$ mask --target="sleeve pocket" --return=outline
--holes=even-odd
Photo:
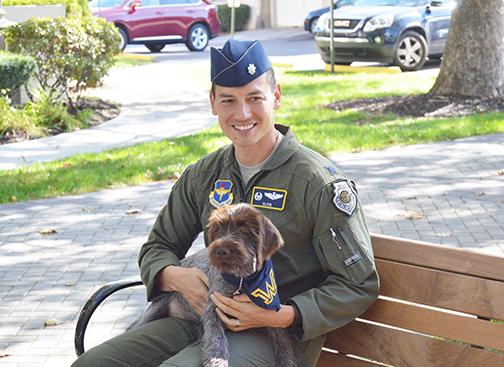
[[[339,230],[331,228],[330,230],[315,238],[314,243],[316,251],[323,268],[326,272],[340,275],[351,281],[355,284],[361,284],[374,270],[374,265],[367,253],[363,250],[361,245],[356,241],[350,241],[343,236]]]

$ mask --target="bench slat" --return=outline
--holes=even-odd
[[[500,320],[504,320],[504,283],[496,281],[478,278],[415,266],[390,262],[376,259],[376,264],[381,282],[380,294],[384,296],[447,309],[480,316],[486,318]]]
[[[435,338],[357,321],[354,321],[344,327],[331,332],[328,336],[325,346],[331,349],[340,351],[346,354],[350,354],[398,367],[471,367],[478,366],[493,367],[504,366],[504,354],[455,343],[451,343]]]
[[[504,351],[504,324],[498,324],[490,322],[486,320],[481,320],[464,316],[456,315],[397,302],[390,300],[379,299],[370,309],[359,318],[384,324],[427,334],[459,341],[480,346],[492,348],[497,350]]]
[[[394,261],[437,269],[450,271],[463,274],[477,276],[489,279],[504,281],[504,257],[482,254],[478,252],[465,249],[460,249],[418,241],[375,234],[371,234],[375,258]]]
[[[380,367],[380,365],[370,362],[360,360],[353,358],[347,357],[343,355],[335,353],[332,353],[329,351],[322,350],[320,357],[317,363],[316,367]]]

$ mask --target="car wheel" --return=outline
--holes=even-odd
[[[313,34],[315,34],[316,29],[318,21],[318,19],[320,18],[316,17],[312,19],[310,23],[310,32]]]
[[[203,51],[207,47],[209,39],[209,31],[204,25],[200,24],[195,24],[190,28],[186,42],[186,45],[190,51]]]
[[[420,69],[425,63],[427,59],[427,45],[423,36],[416,32],[412,31],[407,31],[401,36],[396,49],[394,59],[394,64],[400,67],[401,71],[414,71]]]
[[[128,43],[128,36],[126,32],[123,28],[118,27],[118,31],[120,35],[121,41],[120,39],[119,47],[120,51],[123,51]]]
[[[155,43],[157,44],[145,44],[145,45],[151,52],[156,53],[160,52],[165,46],[165,44]]]

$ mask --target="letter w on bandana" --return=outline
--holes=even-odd
[[[266,309],[273,309],[277,311],[280,309],[280,300],[277,289],[275,277],[271,260],[267,260],[264,264],[262,270],[255,273],[241,281],[241,278],[229,273],[222,273],[224,280],[230,284],[238,288],[240,287],[240,282],[243,290],[256,305]]]

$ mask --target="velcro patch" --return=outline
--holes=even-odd
[[[347,268],[350,267],[355,264],[361,261],[362,259],[361,255],[359,253],[355,253],[357,254],[354,254],[350,257],[345,260],[344,262]]]
[[[255,186],[252,191],[251,204],[252,206],[280,211],[284,210],[287,195],[288,191],[282,189],[270,188]]]

